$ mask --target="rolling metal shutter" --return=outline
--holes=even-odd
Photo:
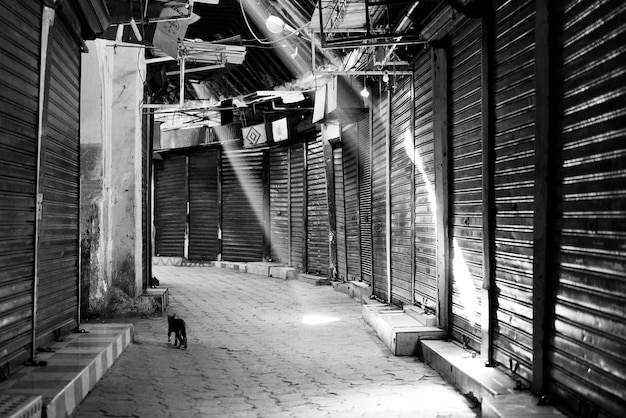
[[[373,282],[374,294],[387,301],[388,289],[386,247],[386,191],[387,163],[386,159],[387,139],[388,100],[384,91],[384,97],[374,111],[373,122],[372,150],[377,150],[372,156],[372,227],[373,249]]]
[[[338,276],[341,281],[347,281],[347,260],[345,214],[345,197],[343,163],[343,155],[341,146],[333,149],[333,160],[335,204],[336,225],[337,235],[337,264]]]
[[[450,185],[450,252],[452,259],[451,304],[452,308],[450,329],[452,337],[480,352],[481,328],[480,309],[483,277],[482,220],[482,165],[481,116],[481,19],[464,19],[451,35],[450,68],[450,158],[451,174]]]
[[[413,135],[411,124],[411,105],[411,77],[403,77],[397,80],[397,85],[392,97],[391,163],[391,277],[392,301],[396,304],[411,304],[413,279],[412,268],[413,184],[413,175],[412,160],[414,152]]]
[[[624,80],[626,56],[626,6],[622,0],[592,2],[559,1],[558,51],[560,56],[555,66],[559,80],[558,114],[556,130],[554,167],[559,167],[555,174],[553,234],[559,237],[554,243],[553,272],[554,283],[550,300],[554,302],[554,328],[548,341],[548,369],[550,389],[576,416],[623,416],[626,406],[626,333],[624,300],[626,296],[626,254],[624,244],[626,240],[626,95]]]
[[[265,238],[263,226],[264,222],[263,199],[264,192],[263,175],[263,151],[255,150],[225,150],[222,155],[222,256],[223,260],[239,262],[259,261],[263,259]]]
[[[344,223],[347,258],[347,276],[348,280],[360,280],[361,276],[360,261],[359,218],[359,182],[357,166],[358,158],[358,133],[357,124],[353,123],[345,128],[342,133],[344,185],[345,193],[345,212]]]
[[[79,207],[79,152],[80,50],[70,32],[75,29],[68,27],[58,15],[51,33],[49,92],[47,99],[47,134],[42,140],[41,182],[40,191],[43,195],[43,212],[40,226],[37,301],[37,347],[50,343],[62,331],[77,325],[78,300]]]
[[[358,150],[357,160],[358,182],[358,203],[359,207],[358,212],[360,255],[360,263],[361,279],[372,286],[373,278],[373,242],[372,219],[372,143],[370,114],[368,110],[360,115],[357,120]]]
[[[220,251],[220,243],[218,233],[219,217],[218,180],[219,150],[208,150],[202,152],[190,154],[189,159],[189,238],[188,259],[193,260],[216,260]]]
[[[300,144],[289,147],[289,158],[290,168],[289,185],[290,189],[289,193],[290,239],[291,246],[290,251],[290,265],[304,271],[305,231],[305,209],[304,204],[305,192],[304,188],[305,170],[305,161],[304,146]]]
[[[32,304],[34,265],[36,204],[38,100],[41,17],[41,4],[37,2],[1,2],[0,7],[0,53],[2,57],[0,84],[0,364],[4,367],[8,364],[12,369],[30,357],[32,337]]]
[[[436,244],[435,205],[435,179],[432,95],[432,73],[430,52],[427,48],[415,63],[414,81],[415,91],[415,237],[415,303],[425,308],[435,309],[437,305]]]
[[[501,364],[508,366],[512,365],[518,375],[530,380],[532,369],[533,230],[535,109],[534,104],[534,44],[535,0],[510,0],[500,4],[496,10],[494,87],[495,125],[495,151],[494,186],[496,210],[495,224],[495,268],[497,319],[493,332],[494,359]]]
[[[155,236],[156,256],[164,256],[180,257],[184,256],[187,205],[187,157],[182,155],[162,155],[162,160],[154,160],[155,174]]]
[[[289,177],[290,172],[289,161],[289,148],[280,147],[270,148],[270,222],[271,244],[271,256],[274,261],[285,263],[289,263],[290,253],[290,243],[289,222],[290,218],[289,207],[289,196],[290,192]]]
[[[307,143],[307,248],[307,272],[325,276],[329,275],[329,226],[326,177],[322,143],[319,137]]]

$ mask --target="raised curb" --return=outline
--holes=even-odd
[[[37,357],[38,362],[47,362],[46,366],[24,368],[16,373],[7,380],[0,382],[0,392],[7,394],[32,395],[41,395],[43,399],[44,416],[48,418],[64,418],[70,415],[126,348],[133,340],[133,324],[82,324],[82,329],[88,332],[67,335],[64,340],[51,345],[51,352],[40,353]],[[61,377],[55,370],[68,370],[74,368],[77,372],[64,372]]]
[[[298,273],[296,279],[299,281],[318,286],[326,285],[330,285],[331,284],[331,280],[330,279],[314,275],[301,273],[299,275]]]

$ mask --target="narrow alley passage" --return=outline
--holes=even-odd
[[[135,326],[135,343],[131,344],[74,413],[76,417],[360,417],[477,417],[480,410],[440,377],[432,368],[412,357],[394,357],[362,319],[359,303],[327,286],[316,287],[296,280],[289,281],[208,267],[155,267],[153,273],[170,291],[169,313],[175,313],[187,322],[188,350],[177,349],[167,342],[167,318],[131,319]]]

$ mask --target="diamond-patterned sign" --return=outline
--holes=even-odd
[[[244,148],[250,148],[267,144],[267,133],[265,124],[260,124],[247,127],[242,129],[244,144]]]

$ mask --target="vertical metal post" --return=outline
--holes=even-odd
[[[42,24],[40,54],[38,121],[38,133],[36,187],[36,205],[34,251],[33,305],[32,314],[32,336],[31,361],[34,361],[36,354],[37,320],[38,291],[39,281],[39,247],[41,222],[43,215],[43,195],[42,191],[43,175],[43,168],[45,149],[45,139],[47,135],[47,129],[49,81],[50,76],[49,72],[51,56],[48,52],[52,36],[52,32],[55,16],[55,9],[44,5],[42,15]]]

